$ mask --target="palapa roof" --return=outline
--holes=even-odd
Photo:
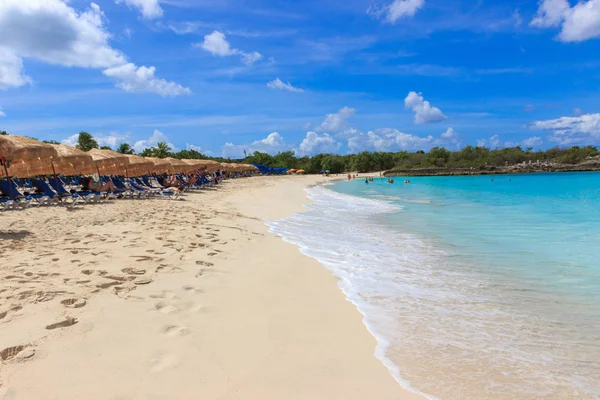
[[[168,160],[164,159],[157,158],[151,157],[143,157],[147,160],[153,163],[153,166],[151,170],[152,173],[161,174],[168,172],[172,167],[171,163]]]
[[[90,154],[71,146],[61,144],[57,145],[53,145],[58,154],[57,158],[52,160],[56,174],[71,176],[82,174],[88,174],[95,173],[96,169],[93,158]]]
[[[101,175],[126,175],[125,169],[129,164],[129,159],[126,155],[109,150],[92,149],[86,153],[92,156],[95,165],[98,169]]]
[[[124,155],[129,159],[129,163],[126,168],[128,176],[132,177],[146,175],[152,172],[155,166],[152,161],[140,156],[134,155]]]
[[[52,145],[29,138],[20,136],[8,135],[0,135],[0,157],[4,157],[10,164],[8,171],[9,175],[17,177],[27,177],[52,174],[52,159],[58,156],[57,152]]]
[[[197,169],[199,169],[192,165],[191,165],[184,161],[179,159],[171,158],[165,158],[171,165],[171,169],[168,171],[171,173],[182,173],[189,172],[193,171]]]

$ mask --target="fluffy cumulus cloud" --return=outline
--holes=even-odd
[[[315,132],[309,131],[299,146],[297,154],[301,156],[308,155],[310,156],[321,153],[335,153],[341,148],[341,143],[337,142],[333,137],[326,133],[322,134],[319,134]]]
[[[345,135],[348,141],[348,150],[351,152],[358,152],[367,150],[374,151],[390,151],[407,150],[412,151],[423,150],[427,150],[437,145],[436,143],[437,139],[431,135],[424,137],[405,133],[393,128],[382,128],[371,131],[365,133],[355,129],[350,129]]]
[[[488,147],[492,149],[494,149],[498,148],[501,142],[500,138],[498,135],[494,135],[487,139],[481,139],[477,140],[477,146],[480,147]]]
[[[600,37],[600,0],[595,0],[579,1],[576,5],[571,6],[568,0],[542,0],[535,18],[531,21],[530,25],[535,27],[542,28],[560,27],[560,32],[557,39],[566,42],[579,42],[598,37]]]
[[[550,131],[551,135],[548,139],[562,145],[568,146],[579,145],[600,144],[600,112],[593,114],[587,114],[575,117],[563,117],[551,120],[537,121],[531,125],[532,128],[541,130]]]
[[[255,51],[251,52],[245,52],[235,48],[231,47],[230,43],[228,42],[225,34],[216,30],[211,33],[204,36],[204,41],[193,45],[202,49],[212,54],[212,55],[221,57],[237,55],[241,56],[241,61],[247,65],[251,65],[263,58],[263,57],[260,53]]]
[[[457,132],[450,126],[445,132],[440,135],[439,139],[436,140],[436,145],[446,147],[459,149],[461,144],[459,136]]]
[[[407,17],[413,17],[419,9],[421,9],[425,4],[425,0],[395,0],[390,4],[383,7],[369,7],[368,13],[378,18],[382,18],[387,22],[394,23],[399,19]]]
[[[0,89],[5,89],[13,87],[20,87],[25,85],[31,83],[31,79],[24,72],[22,59],[14,53],[8,49],[0,47]]]
[[[126,56],[121,52],[111,47],[108,43],[110,36],[103,25],[104,15],[98,5],[93,2],[86,11],[77,11],[64,0],[0,0],[0,88],[20,87],[31,81],[23,69],[23,59],[31,58],[50,64],[71,67],[109,69],[129,64]],[[139,69],[148,67],[135,67]]]
[[[267,87],[271,88],[272,89],[277,89],[285,91],[297,92],[299,93],[304,92],[304,90],[300,88],[295,87],[288,82],[287,83],[280,80],[280,78],[276,78],[276,79],[267,83]]]
[[[292,146],[287,144],[282,136],[277,132],[273,132],[263,139],[255,141],[249,144],[243,144],[239,145],[228,142],[223,147],[222,153],[223,157],[238,158],[244,158],[245,153],[250,154],[256,151],[267,153],[273,155],[283,151],[287,151],[292,149]]]
[[[117,86],[128,92],[150,92],[157,93],[163,96],[177,96],[191,93],[190,89],[182,86],[174,82],[171,82],[155,77],[155,67],[138,67],[134,64],[128,63],[123,65],[104,70],[103,74],[115,80]]]
[[[134,145],[133,144],[133,149],[138,153],[143,151],[144,149],[152,147],[156,147],[158,143],[163,142],[167,144],[172,150],[177,150],[174,144],[169,141],[168,137],[158,130],[154,130],[153,134],[147,139],[136,141]]]
[[[338,132],[343,131],[348,129],[349,127],[347,120],[353,116],[356,112],[356,109],[345,106],[336,113],[327,114],[324,120],[316,129],[317,131],[334,132]]]
[[[108,146],[115,149],[122,143],[127,142],[129,138],[129,134],[121,134],[117,132],[113,132],[109,134],[93,134],[94,138],[100,146]],[[68,145],[72,146],[76,146],[79,134],[74,134],[63,140],[61,142]]]
[[[163,11],[159,4],[159,0],[116,0],[116,4],[124,3],[129,7],[138,10],[144,18],[149,19],[153,19],[161,17],[163,13]]]
[[[415,116],[414,121],[417,124],[424,124],[440,122],[446,119],[446,117],[439,108],[432,106],[429,101],[424,100],[423,94],[412,91],[411,90],[405,99],[405,108],[410,109],[414,112]]]

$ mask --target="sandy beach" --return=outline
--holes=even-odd
[[[344,297],[331,273],[316,261],[301,254],[297,247],[270,233],[264,221],[283,218],[302,209],[307,200],[304,187],[323,181],[322,177],[261,177],[228,181],[218,187],[184,195],[183,201],[153,200],[120,200],[79,207],[72,211],[58,207],[44,207],[0,214],[0,399],[328,399],[415,399],[421,397],[403,389],[374,355],[375,341],[362,323],[362,316]]]

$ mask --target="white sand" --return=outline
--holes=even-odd
[[[302,255],[294,246],[269,233],[263,219],[279,219],[301,209],[306,200],[303,187],[323,179],[318,177],[281,177],[232,180],[218,188],[184,196],[186,201],[146,200],[119,200],[69,211],[63,208],[47,207],[0,214],[0,399],[109,399],[416,399],[420,397],[402,389],[374,356],[375,340],[367,331],[356,308],[345,300],[330,272],[314,260]],[[73,305],[60,303],[73,298]]]

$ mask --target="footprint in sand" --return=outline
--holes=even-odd
[[[7,348],[1,351],[0,352],[0,358],[4,361],[10,360],[11,359],[15,357],[26,348],[26,346],[20,345],[21,346],[16,346]]]
[[[65,320],[60,322],[49,325],[45,327],[47,330],[51,330],[60,328],[64,328],[72,326],[78,323],[77,319],[75,318],[67,317]]]
[[[63,306],[71,308],[80,308],[85,306],[86,304],[86,300],[84,299],[70,298],[69,299],[65,299],[60,302]]]
[[[158,303],[155,305],[155,309],[164,314],[172,314],[176,313],[180,311],[180,309],[174,306],[165,304],[166,303]]]
[[[203,261],[196,261],[196,265],[207,266],[205,267],[210,267],[214,266],[214,263]]]
[[[209,256],[215,256],[219,254],[215,252],[211,252],[211,253],[206,254]]]
[[[146,270],[138,269],[130,267],[126,267],[128,268],[123,268],[121,271],[124,273],[131,275],[144,275],[146,272]]]
[[[172,368],[177,366],[178,362],[176,357],[170,354],[159,354],[150,361],[150,373],[157,373],[167,369]]]
[[[106,289],[120,284],[123,282],[115,281],[111,281],[113,282],[108,282],[96,285],[97,288],[100,289]]]
[[[189,334],[191,332],[189,328],[181,326],[174,325],[170,325],[163,328],[163,333],[167,336],[173,337],[176,336],[181,336]]]
[[[153,280],[149,278],[136,278],[133,282],[134,284],[139,285],[145,285],[149,284],[153,282]]]
[[[94,270],[82,270],[81,273],[86,275],[90,275],[94,273]]]

